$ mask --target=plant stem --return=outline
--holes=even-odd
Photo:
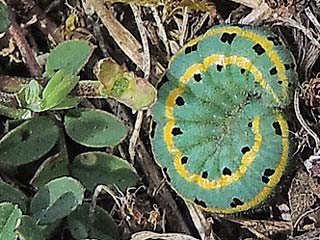
[[[9,29],[9,31],[11,35],[15,41],[17,46],[19,49],[29,71],[32,77],[33,76],[40,76],[42,72],[42,70],[36,60],[33,52],[30,46],[25,37],[24,32],[21,28],[17,23],[15,19],[15,14],[11,13],[11,25]]]

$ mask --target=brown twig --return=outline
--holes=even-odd
[[[28,19],[35,15],[39,21],[36,24],[39,29],[45,34],[49,36],[56,43],[57,43],[61,42],[61,38],[60,34],[57,30],[57,27],[55,23],[50,20],[42,10],[41,8],[37,6],[35,2],[32,0],[5,0],[8,6],[18,12],[23,17]]]
[[[108,30],[110,35],[119,46],[122,51],[141,69],[144,69],[143,55],[141,52],[142,47],[139,41],[137,41],[133,35],[125,28],[123,26],[113,15],[111,11],[106,7],[103,0],[88,0],[87,2],[92,6],[101,20],[104,25]]]
[[[47,79],[40,77],[31,78],[29,77],[23,77],[3,75],[0,75],[0,97],[2,92],[4,95],[8,96],[11,94],[16,94],[22,90],[26,85],[30,83],[30,81],[34,79],[35,80],[44,88],[47,82]],[[107,96],[105,95],[101,95],[99,90],[100,84],[100,82],[95,80],[81,80],[79,83],[72,92],[73,97],[74,96],[80,97],[95,98],[107,98]],[[1,98],[0,101],[1,103]]]
[[[11,25],[9,29],[9,32],[15,41],[17,46],[19,49],[29,71],[31,75],[32,76],[37,77],[35,76],[39,76],[42,74],[42,70],[36,60],[33,52],[30,46],[25,37],[24,32],[21,27],[17,24],[15,17],[15,15],[12,11],[11,16]]]

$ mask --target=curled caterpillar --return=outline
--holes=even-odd
[[[290,144],[287,121],[282,111],[290,102],[297,76],[295,61],[291,53],[278,36],[263,28],[248,26],[227,26],[216,26],[203,35],[189,42],[174,56],[167,70],[158,94],[158,100],[153,109],[156,130],[152,141],[155,158],[163,168],[172,187],[184,198],[200,205],[208,211],[223,213],[231,213],[243,211],[258,205],[270,194],[279,181],[285,170],[290,153]]]

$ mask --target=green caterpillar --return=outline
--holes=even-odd
[[[166,80],[159,90],[158,100],[153,109],[156,128],[152,141],[155,158],[165,171],[172,186],[181,196],[203,207],[208,211],[223,213],[231,213],[244,211],[257,205],[267,198],[279,181],[285,170],[289,155],[289,141],[288,124],[282,112],[283,108],[289,104],[297,78],[295,60],[278,36],[263,28],[248,26],[227,26],[215,26],[205,34],[189,42],[173,57],[165,76]]]

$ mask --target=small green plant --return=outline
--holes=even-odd
[[[79,73],[88,60],[94,48],[86,41],[81,40],[65,41],[55,48],[50,54],[46,63],[44,77],[49,78],[48,82],[44,88],[35,80],[31,81],[21,89],[18,98],[20,102],[20,107],[31,111],[32,112],[41,112],[49,110],[61,109],[67,109],[76,107],[79,102],[77,98],[69,95],[71,92],[79,82]]]
[[[18,178],[22,170],[30,180],[30,184],[37,191],[27,194],[16,186],[12,186],[7,182],[0,180],[0,239],[31,239],[40,240],[53,238],[59,229],[68,229],[74,239],[96,238],[101,239],[119,239],[119,230],[108,212],[97,206],[91,210],[89,202],[84,199],[85,191],[92,194],[98,185],[106,185],[124,191],[127,187],[134,186],[138,180],[137,174],[132,166],[125,160],[110,154],[105,153],[102,148],[116,146],[127,137],[128,128],[112,114],[102,110],[77,107],[84,97],[72,94],[75,88],[83,85],[95,88],[99,98],[116,97],[110,94],[101,81],[80,81],[79,74],[90,57],[94,47],[86,41],[81,40],[65,41],[58,46],[50,53],[46,63],[43,77],[49,79],[46,85],[34,79],[25,84],[16,87],[13,93],[19,105],[8,104],[0,106],[0,113],[15,119],[8,121],[7,133],[0,139],[0,168],[12,179]],[[148,102],[121,100],[135,111],[147,107],[155,101],[155,89],[147,85],[150,95]],[[72,139],[74,146],[90,148],[95,148],[94,151],[81,152],[74,157],[69,155],[69,149],[70,144],[66,144],[67,139]],[[121,89],[127,96],[137,94],[134,75],[130,74],[131,78],[128,86]],[[124,70],[117,77],[128,74]],[[113,63],[115,70],[122,69]],[[115,83],[113,88],[118,87]],[[124,96],[119,94],[119,98]]]

